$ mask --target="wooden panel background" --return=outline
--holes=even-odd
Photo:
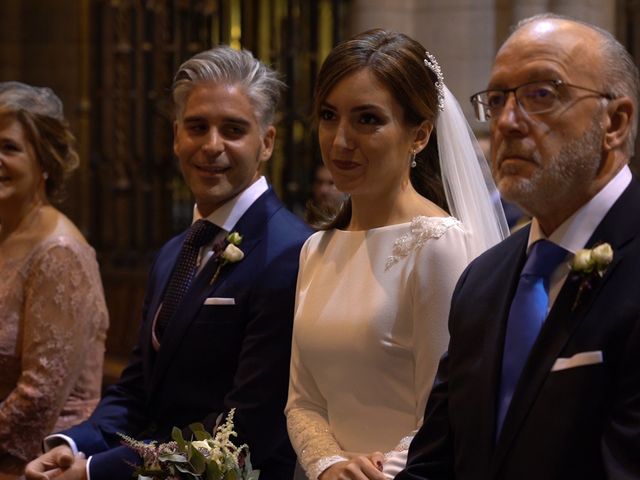
[[[314,79],[321,60],[343,35],[350,2],[337,0],[1,0],[0,5],[0,80],[14,79],[51,87],[62,97],[68,118],[77,137],[83,162],[70,187],[69,198],[61,207],[83,231],[98,253],[111,322],[107,344],[106,381],[111,382],[117,377],[137,336],[146,275],[156,249],[190,223],[193,201],[179,174],[172,150],[172,117],[170,91],[172,76],[179,64],[197,52],[221,43],[252,50],[259,58],[282,72],[289,86],[279,112],[277,149],[264,171],[283,200],[292,207],[307,200],[309,171],[317,158],[315,142],[308,120]]]

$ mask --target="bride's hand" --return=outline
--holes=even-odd
[[[385,476],[382,474],[384,457],[381,452],[374,452],[370,454],[355,456],[351,460],[336,463],[325,470],[318,478],[320,480],[385,480]]]

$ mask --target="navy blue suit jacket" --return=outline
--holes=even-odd
[[[582,279],[571,275],[564,284],[532,349],[516,389],[499,438],[495,439],[497,399],[507,316],[524,262],[529,229],[523,229],[475,260],[462,275],[454,292],[450,317],[451,340],[448,354],[443,357],[426,409],[424,424],[411,444],[407,468],[395,480],[440,479],[473,480],[567,480],[640,479],[640,294],[640,186],[635,178],[596,229],[587,246],[608,242],[614,250],[614,257],[605,274],[576,300]],[[551,368],[557,359],[595,351],[602,351],[603,362],[555,371]]]
[[[62,433],[70,436],[87,456],[92,455],[90,470],[92,480],[131,479],[132,469],[126,462],[139,463],[139,458],[120,442],[118,431],[136,438],[166,441],[173,426],[184,427],[194,422],[203,422],[211,429],[218,414],[236,408],[235,423],[239,443],[247,443],[250,447],[252,463],[261,470],[261,480],[280,480],[291,478],[295,462],[295,456],[288,439],[283,411],[287,398],[290,349],[295,290],[300,248],[311,232],[304,223],[284,208],[271,188],[255,201],[233,229],[243,236],[241,248],[246,256],[240,262],[225,265],[214,283],[210,284],[218,261],[209,261],[195,279],[164,334],[161,349],[155,353],[151,343],[152,322],[186,234],[175,237],[162,247],[152,267],[148,281],[139,341],[118,383],[108,389],[91,417],[81,424]],[[234,298],[236,305],[203,305],[208,297]]]

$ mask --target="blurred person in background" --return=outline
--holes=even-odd
[[[336,188],[331,172],[324,164],[318,164],[313,171],[313,175],[311,191],[311,198],[307,201],[305,213],[305,219],[309,224],[313,225],[319,222],[324,215],[329,211],[337,211],[344,200],[346,196]]]

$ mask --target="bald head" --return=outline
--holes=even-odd
[[[629,57],[620,44],[607,33],[593,26],[561,17],[545,15],[523,21],[501,47],[494,62],[488,89],[503,94],[504,103],[493,109],[490,119],[492,169],[496,182],[503,196],[537,218],[544,231],[549,234],[605,186],[629,161],[637,120],[637,70],[632,62],[625,62],[621,57]]]
[[[631,120],[631,130],[626,147],[626,154],[631,158],[637,132],[638,118],[638,99],[640,88],[638,69],[632,57],[623,45],[618,42],[610,32],[591,24],[560,15],[545,13],[525,19],[519,22],[498,52],[498,56],[507,47],[526,48],[520,51],[521,55],[525,52],[529,53],[537,44],[542,43],[552,47],[557,44],[560,48],[556,53],[557,59],[569,68],[576,68],[595,82],[599,90],[609,93],[615,98],[624,97],[630,98],[634,106],[633,116]]]

